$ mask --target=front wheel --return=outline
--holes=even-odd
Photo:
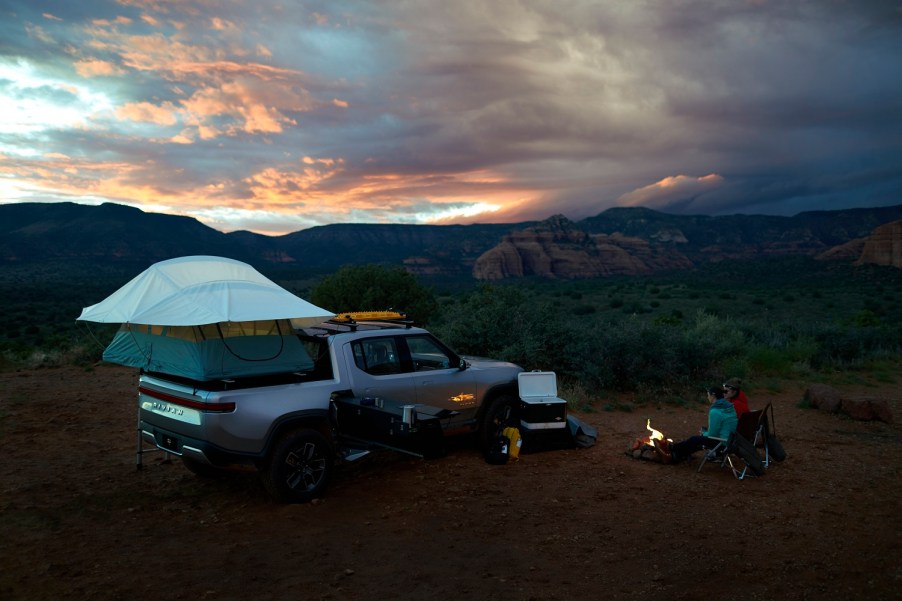
[[[277,442],[261,472],[263,483],[269,493],[278,501],[289,503],[305,503],[322,495],[331,477],[334,465],[332,447],[324,435],[314,429],[297,429],[286,434]]]
[[[512,425],[518,425],[519,419],[519,399],[511,394],[504,394],[492,400],[487,406],[480,422],[479,433],[480,444],[483,451],[487,451],[490,447],[492,442],[505,426]]]

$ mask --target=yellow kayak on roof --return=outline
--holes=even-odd
[[[348,322],[373,321],[400,320],[406,319],[406,313],[394,311],[359,311],[355,312],[339,312],[330,321],[343,323]]]

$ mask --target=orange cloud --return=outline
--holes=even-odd
[[[185,113],[185,123],[196,127],[200,136],[206,140],[224,134],[233,134],[238,131],[249,133],[277,133],[283,131],[283,124],[293,122],[278,111],[253,98],[253,94],[239,84],[227,84],[219,88],[207,88],[199,90],[181,103]],[[231,117],[234,123],[223,129],[213,124],[212,120],[223,116]]]
[[[112,20],[106,19],[96,19],[92,20],[92,24],[99,26],[105,26],[113,24],[128,25],[132,23],[132,21],[130,18],[123,16],[119,16]]]
[[[93,59],[79,60],[74,65],[75,69],[79,76],[87,78],[97,76],[103,76],[120,75],[125,72],[112,62]]]
[[[124,105],[116,109],[115,113],[118,119],[158,124],[159,125],[174,125],[177,121],[176,110],[171,102],[165,102],[161,105],[156,105],[146,102],[138,102]]]
[[[112,63],[83,58],[75,67],[83,76],[124,74],[126,69],[153,72],[170,81],[174,90],[185,90],[190,95],[175,105],[153,106],[147,103],[129,104],[117,110],[118,117],[153,123],[170,125],[176,122],[176,110],[186,128],[172,140],[183,144],[196,138],[209,139],[241,133],[258,134],[279,133],[295,123],[288,113],[309,111],[317,105],[303,86],[303,73],[260,63],[231,60],[252,54],[269,57],[272,53],[260,44],[248,49],[234,43],[226,47],[211,47],[185,43],[177,37],[157,33],[149,35],[129,35],[115,25],[126,24],[118,20],[115,24],[108,21],[97,21],[87,31],[91,38],[87,45],[98,52],[119,54],[121,68]],[[211,17],[210,27],[227,36],[238,31],[234,23],[219,17]],[[130,0],[127,4],[156,10],[162,8],[158,3]],[[347,102],[336,99],[327,102],[346,109]],[[153,17],[143,18],[145,23],[155,22]]]
[[[237,31],[235,24],[219,17],[211,17],[211,26],[214,30],[221,31]]]
[[[248,185],[253,197],[257,199],[264,199],[273,204],[297,203],[299,192],[306,192],[314,190],[316,186],[340,173],[343,169],[344,161],[340,159],[330,159],[314,160],[306,157],[302,162],[305,166],[298,170],[287,170],[283,171],[269,167],[243,180]]]

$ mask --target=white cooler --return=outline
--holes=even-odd
[[[518,373],[518,385],[521,402],[520,409],[520,427],[528,431],[558,429],[567,428],[566,409],[566,400],[557,397],[556,374],[552,372],[533,371]]]

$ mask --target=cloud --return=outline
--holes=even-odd
[[[14,162],[1,168],[20,190],[39,190],[47,198],[149,202],[213,220],[225,230],[263,223],[269,232],[311,224],[350,220],[414,223],[535,220],[560,212],[576,220],[615,206],[647,206],[666,211],[712,213],[747,211],[783,214],[814,208],[890,204],[902,198],[902,143],[897,134],[902,81],[896,74],[902,50],[901,19],[894,2],[766,2],[596,3],[573,0],[502,3],[489,1],[289,4],[265,0],[255,3],[155,0],[78,3],[50,0],[40,5],[17,0],[0,24],[0,152]]]
[[[107,61],[88,59],[84,59],[73,63],[77,74],[83,77],[122,75],[125,72],[115,64]]]
[[[146,102],[139,102],[122,105],[116,109],[116,116],[120,119],[151,123],[167,126],[176,124],[178,120],[176,107],[170,102],[166,102],[160,105],[156,105]]]
[[[699,197],[722,186],[725,179],[719,175],[712,173],[701,177],[681,175],[666,177],[654,183],[624,194],[617,199],[617,204],[624,206],[643,206],[667,212],[689,213],[694,211],[693,205]]]

